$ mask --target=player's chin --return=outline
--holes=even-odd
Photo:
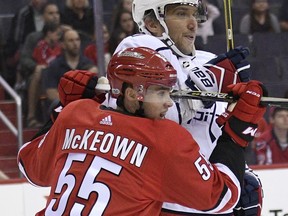
[[[186,55],[191,55],[189,54],[193,53],[194,48],[193,44],[189,43],[188,45],[187,43],[185,47],[184,45],[180,51],[182,52],[182,53]]]

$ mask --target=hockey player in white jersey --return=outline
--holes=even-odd
[[[201,0],[133,0],[132,12],[134,20],[138,25],[140,30],[143,34],[136,35],[125,38],[119,45],[115,52],[128,47],[149,47],[161,53],[172,63],[173,67],[177,70],[178,82],[177,88],[184,90],[190,89],[195,90],[213,92],[227,92],[226,85],[238,82],[245,82],[249,80],[248,64],[245,59],[249,52],[246,48],[239,47],[225,54],[217,56],[208,52],[196,50],[194,44],[197,28],[197,23],[205,21],[207,17],[205,7]],[[207,157],[209,157],[214,148],[217,139],[221,133],[221,128],[216,122],[216,118],[225,111],[227,104],[222,102],[203,102],[199,100],[180,100],[175,102],[174,106],[167,113],[166,117],[179,123],[189,131],[200,146],[202,153]],[[250,191],[244,188],[242,200],[240,199],[239,204],[234,212],[234,215],[260,215],[261,211],[262,197],[262,189],[256,177],[247,170],[247,174],[244,181],[253,182],[253,187],[248,187]],[[202,212],[195,209],[191,209],[177,204],[165,203],[163,206],[163,215],[210,215],[217,214],[215,210],[221,209],[221,202],[211,211]],[[233,215],[231,208],[224,213],[219,215]]]

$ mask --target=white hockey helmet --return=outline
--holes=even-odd
[[[140,31],[145,33],[146,34],[150,34],[150,32],[146,29],[144,20],[146,15],[147,15],[147,11],[149,11],[153,10],[156,17],[164,28],[165,31],[162,36],[161,39],[179,55],[184,56],[186,56],[181,52],[180,52],[173,42],[169,36],[168,28],[164,20],[165,12],[165,6],[169,5],[170,4],[179,4],[190,5],[196,7],[197,7],[198,11],[197,17],[194,18],[196,18],[198,23],[206,22],[207,18],[207,10],[203,3],[202,4],[202,0],[133,0],[132,11],[133,18],[135,22],[136,22],[138,26]]]

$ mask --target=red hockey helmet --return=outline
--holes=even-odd
[[[144,91],[151,85],[160,85],[164,86],[171,87],[175,85],[177,79],[177,75],[176,71],[168,60],[156,51],[149,48],[143,47],[138,47],[136,48],[128,48],[117,53],[113,55],[109,63],[108,67],[107,76],[109,80],[111,87],[112,92],[112,97],[116,98],[121,94],[122,84],[125,82],[132,85],[134,89],[138,91],[139,94],[143,96]]]

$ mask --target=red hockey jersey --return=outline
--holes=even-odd
[[[198,144],[192,139],[190,133],[176,123],[169,120],[153,120],[122,113],[99,104],[93,100],[85,99],[73,102],[65,107],[48,133],[25,144],[20,150],[18,156],[18,164],[20,169],[32,184],[40,186],[51,186],[51,192],[45,208],[37,215],[113,215],[150,216],[159,215],[163,202],[179,203],[188,207],[219,212],[235,207],[240,194],[239,174],[244,167],[244,158],[242,148],[233,143],[221,143],[211,156],[214,160],[214,164],[209,163],[199,152]],[[217,159],[219,157],[219,163],[215,163]]]

